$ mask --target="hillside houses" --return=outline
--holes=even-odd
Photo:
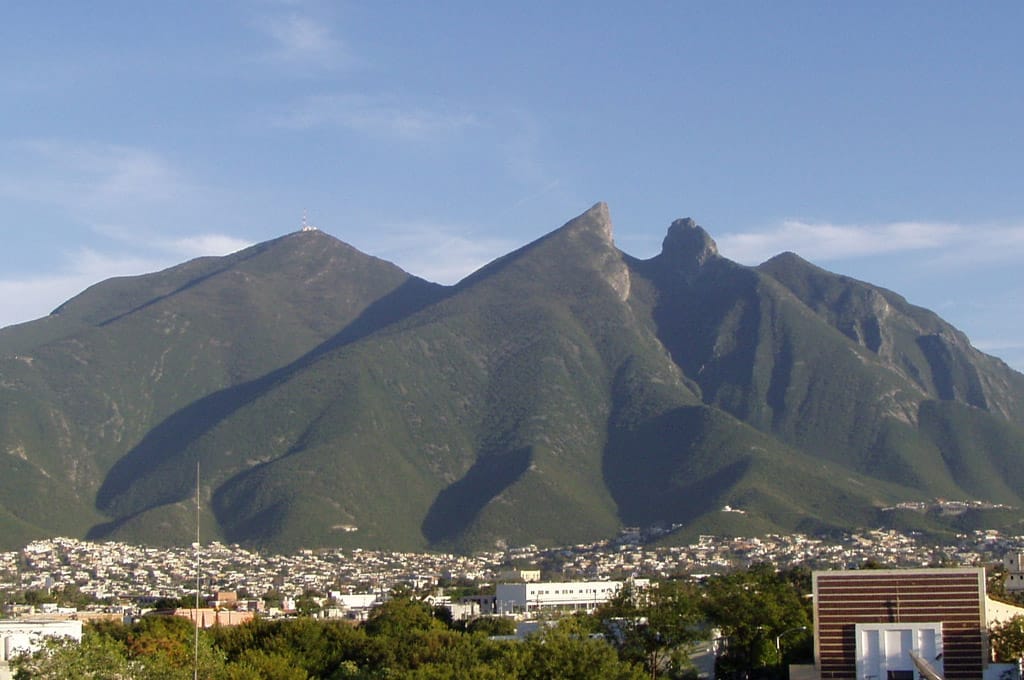
[[[938,546],[922,543],[917,537],[885,530],[849,534],[834,542],[798,534],[732,539],[703,536],[691,545],[652,547],[629,542],[608,542],[545,549],[532,546],[468,555],[360,550],[305,550],[292,555],[267,555],[235,545],[212,543],[201,546],[199,557],[201,586],[204,592],[235,591],[257,598],[269,593],[295,598],[309,592],[382,593],[399,586],[422,591],[450,584],[492,584],[515,569],[525,574],[540,571],[544,580],[576,581],[613,579],[634,576],[658,578],[674,575],[714,573],[768,561],[782,568],[798,564],[820,569],[851,567],[869,561],[893,567],[918,567],[939,564],[974,566],[999,561],[1005,552],[1024,551],[1024,537],[1006,537],[990,531],[962,535],[956,545]],[[0,553],[0,595],[27,590],[60,590],[71,586],[96,599],[178,597],[196,591],[196,554],[192,548],[160,548],[56,538],[33,542],[20,551]]]

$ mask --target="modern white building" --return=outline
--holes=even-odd
[[[68,637],[79,643],[82,637],[82,622],[77,620],[42,620],[6,619],[0,621],[0,680],[5,680],[10,677],[9,660],[23,653],[31,653],[40,649],[45,638],[56,637]]]
[[[506,615],[531,612],[543,609],[556,609],[591,610],[606,602],[622,588],[623,581],[589,581],[585,582],[552,582],[516,583],[500,584],[496,585],[495,603],[498,615]],[[634,582],[639,586],[646,586],[648,581],[639,579]]]

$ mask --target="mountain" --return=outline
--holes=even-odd
[[[711,236],[690,219],[670,225],[660,255],[641,261],[616,249],[607,207],[600,203],[564,226],[446,288],[427,282],[316,231],[298,232],[223,258],[203,258],[148,276],[108,281],[91,288],[40,321],[0,330],[0,447],[10,458],[0,488],[0,544],[19,545],[31,537],[58,533],[153,543],[191,542],[196,463],[201,464],[203,523],[212,538],[283,550],[312,545],[467,550],[504,544],[565,544],[611,537],[623,526],[682,528],[665,540],[692,532],[824,531],[889,523],[942,531],[991,522],[1014,526],[1019,515],[1002,507],[953,515],[883,510],[900,502],[945,498],[1024,506],[1024,484],[1011,473],[1024,459],[1024,376],[974,348],[957,329],[892,292],[822,270],[790,252],[750,268],[721,257]]]
[[[0,544],[16,545],[36,536],[60,534],[85,535],[93,526],[108,519],[97,508],[97,492],[112,469],[147,433],[208,397],[235,386],[271,379],[273,371],[296,361],[343,334],[356,335],[435,298],[442,288],[410,276],[393,265],[363,254],[320,232],[302,232],[250,248],[224,258],[201,258],[156,274],[107,281],[92,287],[41,320],[0,330],[0,450],[6,454],[6,472],[0,478]],[[200,414],[198,419],[219,417],[215,410]]]

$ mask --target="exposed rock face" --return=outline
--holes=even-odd
[[[594,267],[601,273],[620,299],[624,301],[629,297],[631,286],[629,271],[623,260],[621,252],[614,247],[612,222],[607,204],[600,201],[578,217],[564,225],[563,229],[570,238],[597,237],[598,242],[591,243],[594,260]]]
[[[709,261],[718,257],[718,250],[717,245],[710,235],[691,218],[677,219],[671,224],[662,245],[661,258],[669,263],[672,268],[682,273],[691,274],[695,273]]]
[[[719,255],[717,245],[710,235],[691,218],[676,219],[670,226],[663,242],[663,252],[668,254],[695,259],[701,265],[711,257]]]
[[[568,230],[578,232],[588,231],[596,234],[610,245],[613,240],[613,231],[611,218],[607,203],[599,202],[564,226]]]

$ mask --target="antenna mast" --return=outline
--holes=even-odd
[[[307,219],[307,215],[306,210],[303,210],[302,222],[301,229],[303,232],[310,231],[317,231],[317,227],[310,224]]]
[[[199,610],[201,581],[200,560],[200,463],[197,459],[196,468],[196,491],[195,495],[196,513],[196,539],[194,545],[195,551],[196,573],[195,614],[194,618],[195,625],[194,634],[194,680],[198,680],[199,635]]]

